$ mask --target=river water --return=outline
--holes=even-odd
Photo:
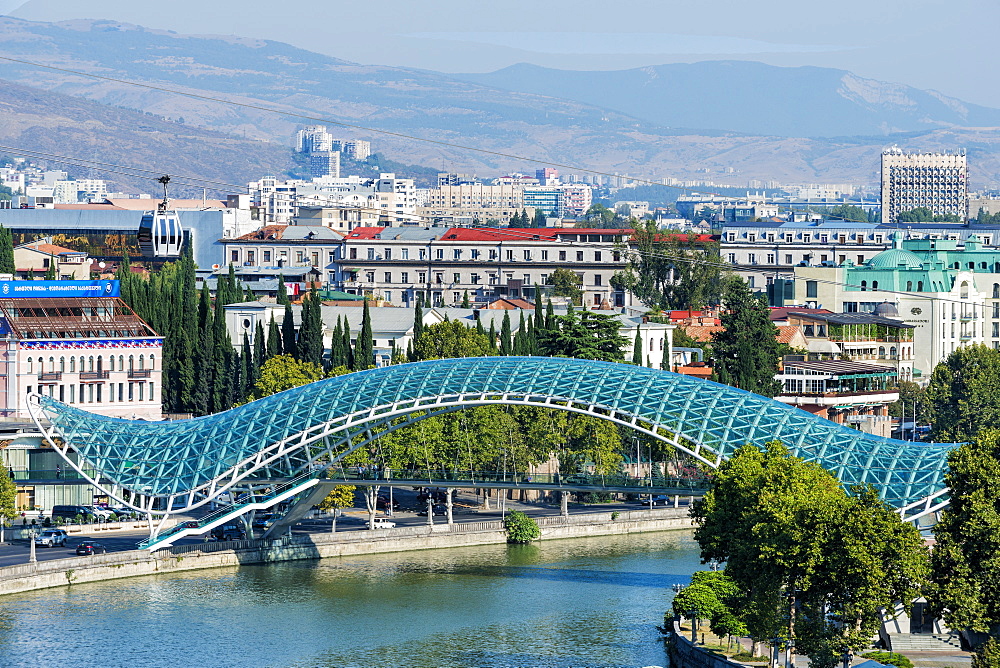
[[[688,531],[549,541],[527,546],[498,545],[363,556],[200,571],[79,585],[0,598],[0,666],[64,666],[104,668],[159,666],[320,668],[350,666],[664,666],[668,663],[657,629],[673,596],[672,583],[685,583],[699,566],[697,547]]]

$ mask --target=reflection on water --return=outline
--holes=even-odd
[[[673,595],[670,584],[686,581],[698,567],[697,548],[686,531],[553,541],[527,546],[481,546],[201,571],[74,586],[0,598],[0,666],[193,666],[326,668],[344,666],[632,666],[665,665],[667,661],[656,630]]]

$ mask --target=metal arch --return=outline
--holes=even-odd
[[[262,470],[288,478],[320,458],[399,417],[421,411],[445,412],[475,405],[502,404],[539,406],[594,415],[643,432],[685,450],[714,467],[741,445],[781,439],[795,454],[839,472],[840,481],[850,486],[872,476],[883,499],[900,508],[915,504],[942,491],[946,455],[955,445],[913,443],[877,437],[836,424],[790,406],[725,385],[638,366],[562,358],[494,357],[438,360],[385,367],[319,381],[210,416],[174,422],[129,421],[95,415],[36,394],[29,401],[30,414],[53,446],[86,480],[101,486],[82,470],[88,466],[114,486],[143,494],[148,506],[155,497],[166,499],[168,511],[139,508],[144,512],[174,512],[204,504]],[[80,455],[80,467],[67,459],[70,448]],[[856,464],[868,454],[867,466]]]

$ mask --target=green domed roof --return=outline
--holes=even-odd
[[[897,248],[891,248],[880,253],[871,258],[865,265],[871,268],[886,269],[896,269],[901,267],[908,269],[918,269],[922,268],[923,262],[920,257],[909,251]]]

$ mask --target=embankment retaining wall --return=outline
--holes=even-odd
[[[0,568],[0,595],[74,584],[181,571],[286,561],[503,543],[506,539],[501,522],[497,520],[378,530],[287,536],[271,540],[250,540],[181,545],[150,553],[140,550],[38,562]],[[693,526],[685,508],[621,512],[613,521],[609,512],[538,519],[543,540],[688,529]]]

